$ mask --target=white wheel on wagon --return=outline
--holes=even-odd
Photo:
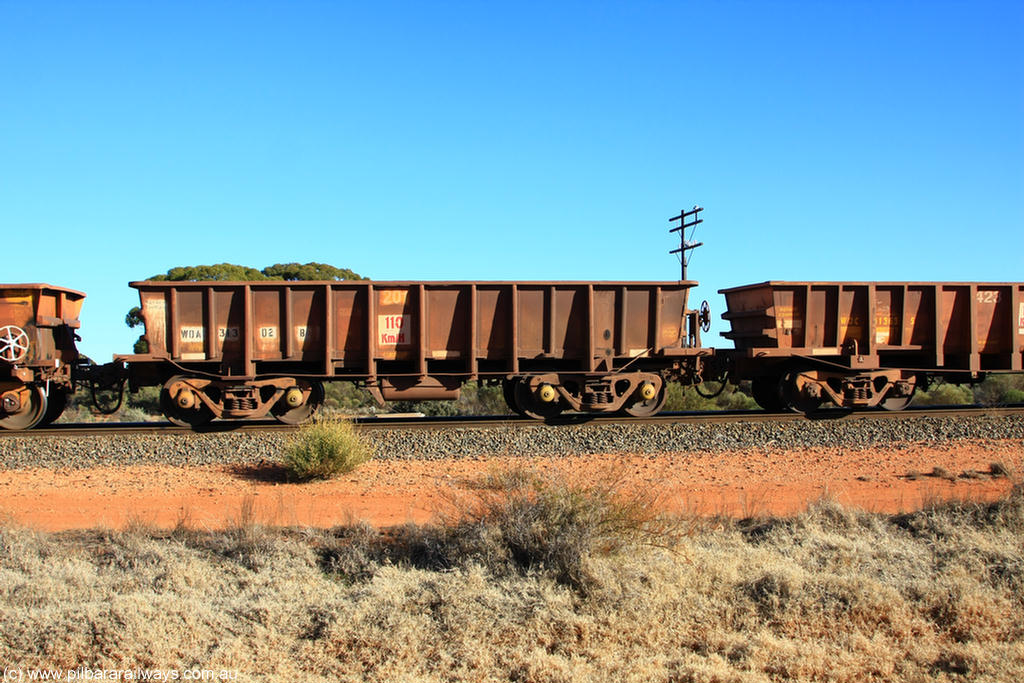
[[[15,325],[7,325],[0,328],[0,359],[13,363],[19,362],[27,355],[29,348],[29,337],[23,329]]]

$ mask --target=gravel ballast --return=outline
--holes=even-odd
[[[491,456],[544,456],[622,453],[707,452],[825,448],[848,450],[898,444],[944,444],[964,440],[1019,440],[1024,447],[1024,416],[944,417],[918,417],[911,419],[709,423],[549,425],[513,423],[496,427],[440,427],[436,429],[411,429],[367,430],[363,432],[376,451],[376,458],[437,460]],[[49,468],[79,468],[149,464],[178,465],[252,464],[277,461],[290,435],[282,432],[239,431],[210,433],[15,437],[0,438],[0,469]]]

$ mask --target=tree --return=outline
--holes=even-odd
[[[179,267],[172,268],[165,274],[155,275],[148,279],[156,281],[256,281],[269,279],[263,272],[250,267],[227,263]]]
[[[130,329],[144,324],[141,308],[137,306],[130,309],[125,318],[125,322]],[[133,352],[137,354],[144,354],[148,352],[148,342],[143,334],[133,343]]]
[[[261,271],[263,275],[270,279],[279,279],[288,281],[307,280],[333,280],[337,281],[350,280],[363,280],[368,279],[347,268],[339,268],[326,264],[311,262],[304,264],[293,263],[281,264],[275,264],[266,268]]]

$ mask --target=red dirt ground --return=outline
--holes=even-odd
[[[938,447],[910,445],[881,449],[754,450],[708,454],[612,455],[542,458],[493,457],[442,461],[371,461],[352,473],[330,481],[285,483],[277,467],[210,466],[206,467],[139,466],[68,470],[33,469],[5,471],[0,482],[0,521],[48,531],[139,524],[170,528],[181,522],[193,528],[220,528],[242,522],[326,527],[363,520],[380,527],[411,522],[428,522],[455,497],[471,494],[474,482],[491,473],[523,467],[541,474],[583,480],[612,476],[624,486],[658,490],[667,509],[699,514],[740,516],[795,513],[822,496],[870,511],[895,512],[916,509],[924,503],[948,499],[992,500],[1006,493],[1024,470],[1024,445],[1017,441],[976,441]],[[999,463],[1014,473],[1011,478],[962,473],[989,473],[991,463]],[[927,475],[941,467],[953,480]]]

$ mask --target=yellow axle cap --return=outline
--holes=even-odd
[[[545,383],[539,387],[538,394],[540,400],[546,403],[549,403],[555,400],[557,396],[557,391],[552,385]]]
[[[293,408],[300,406],[304,403],[304,398],[302,390],[296,387],[292,387],[286,391],[284,399],[287,405]]]
[[[651,400],[657,396],[657,390],[655,386],[652,382],[645,382],[641,385],[640,392],[641,397],[645,400]]]
[[[182,409],[188,410],[194,408],[197,402],[197,398],[191,389],[185,388],[181,388],[176,395],[175,399],[178,406]]]

